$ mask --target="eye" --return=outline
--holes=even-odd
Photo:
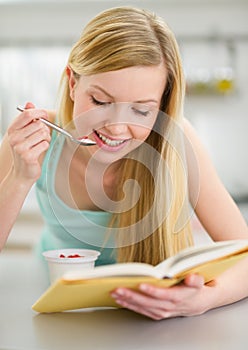
[[[91,96],[91,100],[93,103],[94,104],[100,106],[104,106],[110,104],[110,102],[106,102],[97,100],[95,97]]]
[[[138,108],[136,107],[132,107],[132,109],[136,114],[147,117],[149,115],[150,111],[150,110]]]

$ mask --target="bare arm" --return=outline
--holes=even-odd
[[[188,163],[190,200],[197,216],[204,227],[214,241],[230,239],[248,238],[248,227],[237,206],[221,182],[207,152],[201,143],[195,131],[188,121],[185,120],[184,127],[188,146],[186,148]],[[194,154],[191,153],[193,149]]]
[[[33,185],[40,175],[41,171],[41,165],[42,157],[49,146],[50,138],[50,131],[46,125],[36,119],[40,117],[48,117],[46,111],[36,110],[27,105],[26,108],[32,108],[18,115],[9,128],[2,142],[0,149],[0,217],[1,226],[0,239],[0,250],[2,249],[17,218],[27,195]]]
[[[190,275],[185,278],[184,283],[170,288],[159,288],[150,284],[140,285],[140,293],[126,288],[117,288],[112,294],[118,304],[156,320],[178,316],[189,316],[201,314],[211,309],[232,303],[248,296],[248,258],[246,258],[225,272],[209,284],[205,285],[202,277],[197,275]],[[191,201],[197,215],[211,237],[215,240],[242,239],[248,239],[248,232],[247,225],[236,205],[220,181],[206,151],[202,145],[190,123],[185,120],[186,148],[186,152],[188,163],[190,194]]]
[[[213,240],[242,239],[248,239],[248,227],[237,206],[221,182],[212,163],[208,154],[190,123],[185,120],[184,128],[186,136],[190,143],[195,154],[193,158],[197,161],[197,167],[195,160],[192,161],[192,154],[188,153],[188,163],[190,191],[192,204],[195,208],[195,212],[202,224]],[[204,286],[199,294],[199,298],[195,298],[196,313],[203,312],[207,310],[234,302],[248,296],[248,259],[246,258],[232,268],[228,270],[217,278],[211,285]]]

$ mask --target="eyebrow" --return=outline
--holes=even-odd
[[[97,85],[92,85],[90,86],[99,90],[109,97],[110,98],[114,100],[114,97],[101,87]],[[155,99],[146,99],[148,100],[144,100],[134,101],[134,103],[147,103],[151,102],[153,103],[160,104],[158,103],[160,102]]]
[[[99,90],[112,99],[113,99],[115,98],[101,87],[97,85],[92,85],[90,86]]]

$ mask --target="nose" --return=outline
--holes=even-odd
[[[108,116],[108,120],[105,121],[105,129],[109,131],[113,135],[117,136],[124,135],[127,133],[129,127],[128,126],[128,110],[127,112],[128,107],[129,106],[123,103],[118,103],[120,104],[113,104],[111,110]]]
[[[128,130],[128,125],[122,122],[116,122],[112,123],[108,122],[109,123],[105,124],[105,129],[114,136],[126,135]]]

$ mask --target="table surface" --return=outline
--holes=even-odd
[[[48,286],[48,279],[46,270],[35,257],[28,255],[0,254],[0,350],[35,350],[91,349],[119,349],[140,349],[144,350],[161,349],[190,349],[205,350],[214,349],[236,350],[248,348],[247,324],[248,314],[248,298],[234,304],[213,310],[199,316],[174,318],[160,321],[155,321],[124,309],[84,310],[50,314],[37,314],[31,309],[32,305]]]

